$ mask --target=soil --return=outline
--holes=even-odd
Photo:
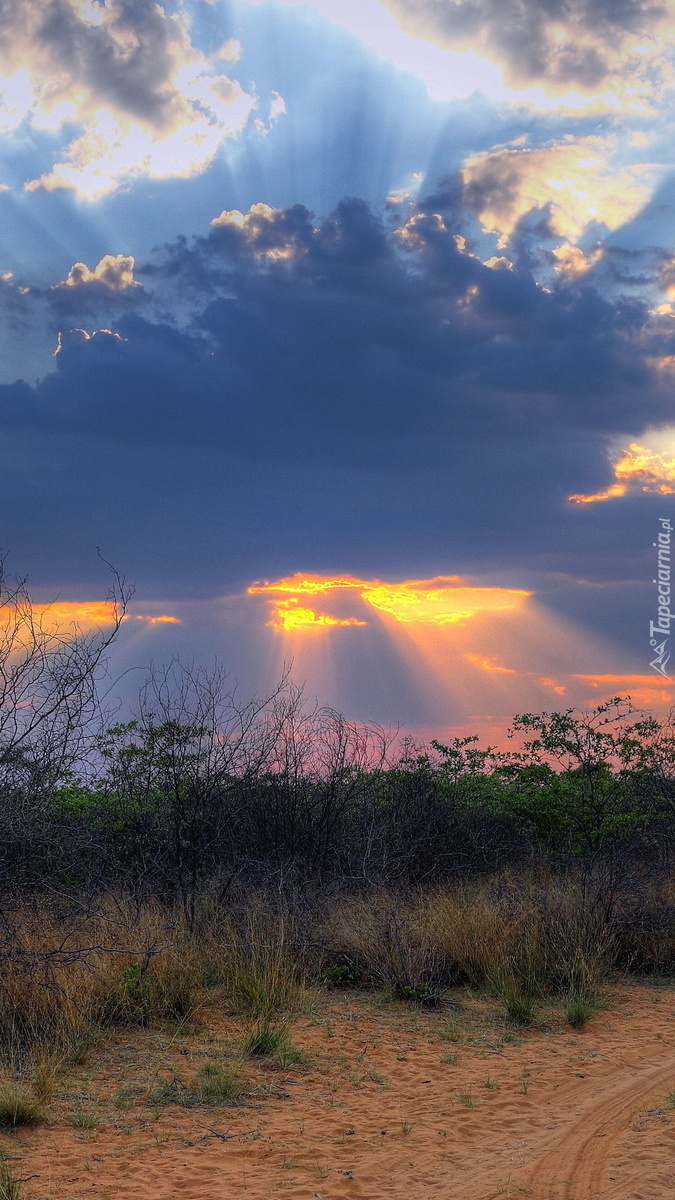
[[[251,1024],[223,1014],[215,1004],[201,1012],[196,1026],[182,1029],[126,1032],[98,1046],[81,1065],[59,1076],[42,1125],[20,1129],[2,1139],[13,1171],[23,1179],[22,1200],[248,1200],[287,1195],[303,1200],[473,1200],[528,1196],[545,1200],[675,1200],[675,1002],[675,991],[665,986],[619,983],[606,998],[605,1007],[580,1031],[567,1026],[560,1008],[543,1010],[535,1028],[515,1029],[490,1000],[459,991],[443,1011],[427,1011],[339,990],[314,996],[311,1009],[290,1022],[290,1036],[307,1060],[285,1066],[274,1060],[242,1058],[241,1047]],[[239,1103],[227,1106],[181,1105],[204,1064],[239,1072],[245,1084]]]

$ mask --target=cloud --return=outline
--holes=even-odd
[[[631,443],[612,464],[613,473],[616,481],[600,492],[588,495],[578,494],[570,495],[569,500],[574,503],[587,504],[622,497],[630,493],[649,492],[661,495],[675,494],[675,454],[667,456],[637,443]]]
[[[134,258],[130,256],[108,254],[103,256],[92,271],[85,263],[75,263],[68,274],[62,286],[79,287],[88,285],[92,283],[99,283],[112,290],[117,290],[139,285],[135,283],[133,275],[134,267]]]
[[[577,89],[587,93],[610,89],[635,102],[657,83],[654,72],[669,72],[666,63],[668,21],[674,9],[670,0],[545,0],[425,0],[383,0],[408,33],[457,50],[472,48],[501,64],[513,88],[542,83],[554,95]]]
[[[297,596],[318,595],[340,599],[345,589],[354,591],[365,604],[403,624],[444,626],[461,624],[476,616],[489,612],[505,612],[517,610],[531,593],[521,590],[472,586],[458,577],[439,577],[427,580],[403,580],[399,582],[387,582],[379,580],[363,580],[352,577],[297,575],[275,581],[250,585],[247,590],[250,595],[265,595],[271,598],[272,610],[271,626],[283,630],[338,626],[367,625],[366,621],[351,617],[344,618],[315,614],[312,610],[298,606]],[[287,601],[286,594],[294,598]]]
[[[63,158],[38,178],[26,181],[28,190],[69,188],[93,200],[118,188],[124,180],[139,174],[157,178],[198,173],[211,162],[223,140],[244,128],[256,101],[221,70],[222,57],[205,58],[193,44],[185,18],[150,0],[112,0],[104,5],[91,0],[7,0],[0,15],[0,70],[4,75],[4,104],[0,110],[0,125],[9,130],[28,120],[34,127],[57,131],[77,124],[82,130],[67,144]]]
[[[549,236],[576,243],[590,223],[601,223],[612,230],[635,216],[650,196],[656,169],[644,163],[618,166],[612,154],[612,143],[598,136],[587,136],[541,147],[527,146],[522,138],[515,144],[499,147],[469,157],[462,166],[465,202],[478,217],[485,229],[500,235],[500,245],[507,245],[525,215],[534,210],[546,210]],[[580,258],[571,259],[568,251],[563,251],[563,262],[567,268],[580,266]]]
[[[646,506],[660,496],[633,490],[622,505],[567,505],[569,495],[592,495],[608,487],[606,447],[615,438],[642,440],[645,430],[670,421],[673,400],[668,368],[660,365],[672,348],[672,318],[657,315],[643,299],[607,298],[584,275],[538,283],[514,256],[491,254],[460,231],[468,221],[459,193],[450,187],[383,218],[360,199],[346,199],[322,220],[300,205],[278,208],[261,202],[244,211],[225,209],[199,238],[178,240],[132,268],[128,256],[109,255],[42,293],[17,294],[12,279],[3,283],[11,303],[42,312],[62,333],[53,368],[31,387],[22,381],[0,388],[2,498],[8,544],[31,548],[48,510],[50,537],[40,554],[79,562],[77,547],[101,544],[126,570],[171,579],[178,571],[188,594],[196,579],[288,577],[298,564],[325,580],[357,580],[358,608],[313,602],[308,591],[278,595],[307,627],[320,628],[322,618],[401,621],[404,612],[463,620],[475,601],[471,579],[433,596],[435,575],[482,575],[487,529],[493,569],[509,576],[487,584],[528,591],[528,572],[564,571],[585,579],[634,570],[628,528],[639,538]],[[387,582],[404,579],[407,591]]]

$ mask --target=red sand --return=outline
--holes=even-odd
[[[675,992],[646,986],[617,988],[604,1012],[583,1031],[571,1031],[553,1011],[549,1027],[517,1034],[517,1042],[502,1041],[506,1026],[483,1001],[465,999],[455,1018],[461,1041],[440,1040],[443,1017],[336,993],[320,1003],[315,1016],[298,1018],[291,1029],[294,1043],[311,1054],[310,1064],[299,1071],[243,1064],[249,1090],[241,1106],[215,1109],[148,1104],[153,1079],[192,1076],[207,1059],[230,1055],[243,1034],[240,1024],[211,1012],[201,1032],[179,1035],[140,1033],[101,1050],[87,1065],[58,1080],[58,1099],[49,1107],[47,1123],[5,1138],[15,1171],[25,1179],[24,1200],[169,1200],[250,1200],[286,1194],[304,1200],[474,1200],[526,1196],[541,1200],[662,1200],[675,1198],[675,1110],[667,1096],[675,1084]],[[82,1111],[95,1115],[95,1129],[73,1128],[73,1114]],[[131,1095],[126,1110],[114,1106],[113,1097],[124,1086]]]

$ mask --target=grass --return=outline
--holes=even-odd
[[[6,1083],[0,1087],[0,1126],[11,1129],[21,1126],[37,1124],[42,1119],[43,1105],[39,1098],[27,1092],[25,1088],[15,1083]]]
[[[455,1043],[459,1042],[461,1039],[461,1032],[458,1025],[454,1022],[448,1022],[438,1030],[438,1036],[440,1040]]]
[[[22,1189],[22,1183],[16,1176],[8,1164],[4,1160],[0,1162],[0,1200],[20,1200]]]
[[[599,1001],[597,996],[587,993],[572,993],[566,998],[565,1007],[565,1014],[568,1024],[577,1029],[583,1028],[598,1011],[599,1007]]]
[[[215,1107],[233,1104],[241,1097],[243,1086],[241,1079],[235,1072],[224,1069],[212,1063],[207,1063],[199,1070],[197,1080],[197,1093],[201,1103]]]
[[[0,990],[0,1065],[32,1083],[16,1108],[17,1123],[51,1101],[56,1073],[83,1059],[112,1027],[154,1027],[198,1022],[202,1002],[214,999],[225,1012],[252,1020],[242,1054],[285,1068],[301,1067],[308,1059],[288,1040],[287,1027],[294,1014],[307,1009],[310,986],[325,984],[327,970],[340,969],[332,981],[414,1002],[414,1019],[428,1026],[423,1008],[455,989],[496,996],[505,1017],[503,1042],[517,1044],[517,1032],[536,1022],[538,1006],[557,998],[571,1027],[581,1029],[596,1012],[604,981],[613,967],[638,962],[640,970],[664,973],[675,963],[675,935],[654,945],[626,918],[617,934],[588,904],[588,881],[570,874],[555,877],[543,868],[536,873],[508,874],[424,890],[381,888],[361,894],[294,900],[253,891],[238,893],[227,907],[205,894],[200,900],[198,929],[189,928],[181,908],[108,893],[93,902],[31,900],[8,912]],[[448,1009],[430,1024],[440,1043],[460,1044],[470,1026]],[[671,902],[665,879],[641,904],[645,911]],[[10,1099],[3,1124],[13,1126],[15,1108]],[[327,1022],[325,1038],[334,1033]]]
[[[70,1121],[71,1125],[77,1128],[89,1130],[94,1129],[98,1122],[97,1114],[91,1112],[80,1110],[73,1113]]]
[[[151,1103],[157,1105],[169,1103],[176,1103],[186,1109],[201,1105],[216,1107],[232,1105],[240,1101],[244,1088],[243,1082],[237,1072],[219,1067],[217,1064],[207,1063],[198,1072],[196,1077],[187,1084],[175,1074],[169,1079],[160,1079],[151,1090],[149,1098]]]
[[[288,1035],[285,1028],[271,1025],[267,1023],[263,1023],[256,1026],[245,1040],[243,1047],[243,1053],[249,1057],[269,1057],[288,1049]]]
[[[532,1024],[535,1020],[537,1009],[537,1001],[534,996],[523,993],[509,984],[504,984],[500,989],[500,998],[509,1019],[518,1026],[524,1027]]]

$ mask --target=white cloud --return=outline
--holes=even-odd
[[[51,169],[39,178],[27,181],[26,188],[70,188],[92,199],[117,189],[125,179],[141,174],[153,177],[189,175],[202,171],[211,162],[224,139],[240,132],[257,102],[223,72],[223,64],[237,57],[238,47],[230,42],[209,60],[194,47],[185,18],[167,12],[153,0],[109,0],[104,6],[87,0],[6,0],[0,13],[0,129],[11,131],[27,120],[37,127],[58,131],[68,121],[81,127]]]

